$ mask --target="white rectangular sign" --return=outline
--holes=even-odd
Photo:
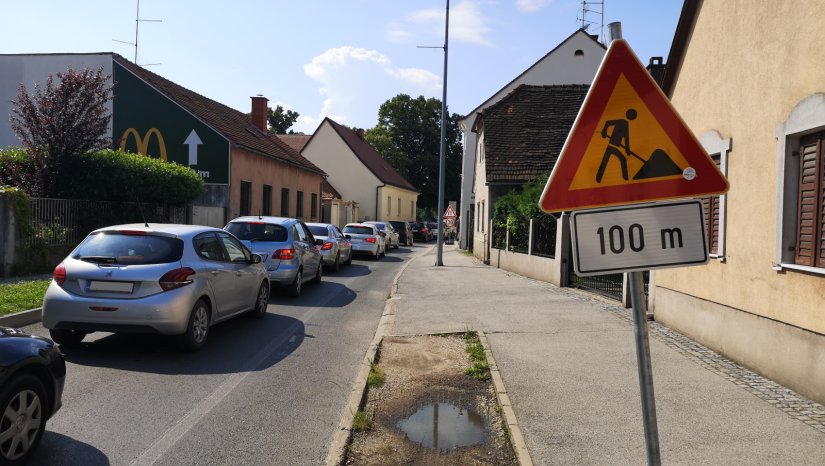
[[[581,276],[595,275],[704,264],[708,262],[708,257],[702,203],[697,200],[670,203],[650,204],[573,212],[571,216],[571,227],[575,272]]]

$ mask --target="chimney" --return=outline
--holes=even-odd
[[[267,132],[268,114],[267,109],[268,99],[259,94],[252,97],[251,114],[252,123],[262,131]]]
[[[360,139],[364,140],[364,129],[360,128],[359,128],[355,130],[357,134]]]

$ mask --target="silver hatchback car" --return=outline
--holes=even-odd
[[[224,228],[242,241],[250,250],[264,258],[264,264],[271,283],[280,287],[287,295],[295,297],[300,295],[303,284],[308,281],[320,283],[322,279],[323,267],[320,247],[324,244],[323,240],[316,240],[307,226],[299,220],[294,218],[262,216],[244,216],[230,221]]]
[[[251,253],[237,238],[220,229],[203,226],[164,224],[130,224],[103,228],[92,232],[55,269],[43,301],[42,324],[49,330],[52,339],[61,345],[77,345],[88,333],[96,331],[178,335],[182,349],[197,350],[204,344],[211,325],[250,310],[258,318],[266,314],[269,297],[269,285],[261,257]]]
[[[323,259],[324,266],[334,272],[339,272],[341,264],[348,265],[352,263],[352,248],[351,243],[338,228],[337,226],[326,223],[306,223],[315,238],[323,240],[324,242],[320,249]]]

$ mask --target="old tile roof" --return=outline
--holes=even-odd
[[[589,85],[549,85],[543,86],[521,85],[503,99],[483,111],[476,126],[483,124],[486,175],[488,183],[525,183],[550,172],[554,166],[589,88]]]
[[[114,61],[213,128],[235,144],[264,156],[323,175],[326,173],[302,156],[298,152],[275,136],[262,131],[255,126],[248,115],[196,93],[133,63],[118,54],[112,54]]]
[[[291,147],[295,150],[300,153],[304,147],[311,137],[311,135],[299,134],[278,134],[277,137],[282,141]]]
[[[328,118],[324,120],[329,122],[331,126],[339,135],[353,152],[370,171],[382,182],[386,184],[418,192],[419,192],[411,183],[404,178],[367,142],[356,132]]]

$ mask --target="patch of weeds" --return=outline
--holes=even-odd
[[[352,427],[353,431],[365,431],[370,429],[372,424],[372,420],[365,411],[359,409],[355,414]]]
[[[469,355],[472,365],[465,369],[465,374],[469,375],[479,380],[486,380],[490,378],[489,368],[483,346],[480,341],[476,332],[466,330],[463,337],[466,343],[465,350]]]
[[[41,279],[39,280],[21,280],[17,282],[6,283],[0,284],[0,315],[4,315],[39,307],[42,305],[44,295],[52,279]]]
[[[379,387],[383,385],[385,381],[385,375],[382,369],[372,362],[370,362],[370,370],[367,381],[367,385],[370,387]]]

